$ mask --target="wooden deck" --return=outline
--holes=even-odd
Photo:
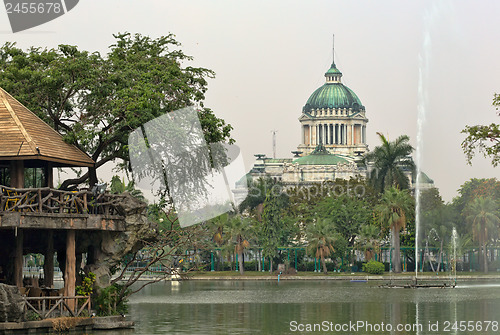
[[[124,213],[120,213],[118,204],[125,196],[106,193],[102,194],[94,194],[89,191],[79,191],[75,192],[65,191],[48,188],[33,188],[19,189],[0,186],[0,228],[23,228],[92,230],[125,231]]]

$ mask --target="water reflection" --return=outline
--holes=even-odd
[[[136,322],[135,334],[294,334],[301,332],[291,330],[290,322],[295,321],[295,325],[343,325],[361,322],[372,327],[336,332],[340,334],[436,334],[443,333],[446,321],[449,329],[448,334],[468,333],[455,330],[451,327],[455,321],[499,321],[498,314],[500,307],[500,286],[496,284],[483,284],[465,283],[454,289],[383,289],[377,287],[379,283],[358,283],[323,281],[279,282],[244,282],[236,281],[208,282],[189,281],[173,287],[170,282],[154,284],[130,299],[130,315]],[[386,326],[385,331],[374,331],[373,327],[380,327],[382,323]],[[111,335],[132,334],[125,332],[105,333]],[[402,325],[408,329],[398,330],[394,329],[398,325]],[[480,332],[486,334],[499,333],[491,330]],[[438,332],[430,330],[437,322]],[[420,325],[421,329],[417,329],[414,325]],[[393,329],[387,329],[389,324]]]

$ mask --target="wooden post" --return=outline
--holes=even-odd
[[[75,296],[76,274],[76,251],[75,230],[67,230],[66,253],[66,257],[64,279],[64,296]],[[68,305],[73,311],[75,307],[75,302],[74,299],[68,300]]]
[[[19,288],[23,287],[23,230],[16,227],[16,229],[15,227],[17,233],[16,238],[16,247],[14,265],[14,281],[15,285]]]
[[[10,186],[14,188],[23,188],[24,186],[24,161],[20,160],[14,160],[12,161],[11,162],[10,168],[11,180],[11,185]]]
[[[41,189],[38,189],[38,210],[41,214],[43,210],[42,197]]]
[[[53,168],[52,163],[48,163],[48,164],[46,167],[46,178],[47,186],[50,188],[54,188],[53,179]]]
[[[47,287],[53,287],[54,271],[54,250],[53,235],[53,231],[49,229],[47,239],[47,247],[44,256],[44,285]]]
[[[87,193],[83,193],[83,198],[84,208],[83,213],[86,214],[88,213],[87,195]]]

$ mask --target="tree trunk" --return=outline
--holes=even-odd
[[[393,257],[394,271],[396,273],[401,273],[401,265],[400,246],[399,229],[394,229],[394,259]]]
[[[243,275],[244,273],[244,265],[243,252],[239,252],[241,253],[238,253],[238,257],[239,269],[240,274]]]
[[[90,188],[91,188],[98,183],[97,174],[96,168],[94,167],[90,167],[88,168],[89,174],[89,182]]]
[[[323,268],[323,271],[325,275],[327,274],[327,270],[325,258],[322,255],[321,260]]]
[[[270,259],[270,265],[269,272],[272,273],[273,269],[272,271],[273,267],[273,260],[271,256]]]
[[[262,253],[260,249],[258,252],[258,271],[261,272],[262,270]]]
[[[488,273],[488,261],[487,254],[486,243],[484,239],[483,241],[483,261],[484,273]]]

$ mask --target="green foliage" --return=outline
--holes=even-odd
[[[229,134],[232,127],[216,117],[211,110],[203,106],[208,78],[214,78],[214,71],[184,65],[193,58],[181,52],[179,42],[170,34],[155,39],[137,34],[122,33],[115,35],[115,42],[104,57],[98,53],[79,50],[77,46],[61,45],[54,49],[44,49],[33,47],[26,51],[17,48],[14,43],[7,43],[0,48],[0,86],[48,123],[70,143],[74,144],[90,155],[96,163],[96,169],[109,161],[121,160],[123,169],[127,167],[129,161],[127,143],[129,133],[149,121],[166,113],[183,107],[196,105],[200,106],[199,116],[201,125],[208,143],[231,140]],[[92,184],[97,182],[96,170],[92,168],[79,178],[65,181],[62,188],[89,180]]]
[[[500,182],[496,178],[482,179],[473,178],[463,184],[458,191],[460,195],[454,198],[452,203],[454,209],[460,216],[456,218],[458,232],[463,235],[471,233],[470,226],[466,220],[467,214],[465,210],[469,203],[475,200],[475,198],[482,197],[490,198],[496,200],[498,205],[500,206]]]
[[[274,195],[269,189],[267,192],[265,201],[263,207],[262,223],[260,233],[260,238],[263,249],[263,257],[275,257],[277,254],[277,249],[280,245],[279,236],[280,238],[280,228],[282,207],[280,209],[278,196]]]
[[[484,272],[488,272],[487,256],[486,246],[492,238],[497,238],[500,224],[500,217],[498,205],[493,199],[485,197],[478,197],[469,203],[465,210],[467,214],[466,220],[471,226],[473,234],[473,240],[479,242],[482,250],[481,252],[482,258],[482,269]]]
[[[400,231],[406,227],[407,219],[413,217],[415,206],[415,202],[408,190],[400,190],[394,187],[391,187],[384,192],[381,199],[380,204],[376,206],[376,210],[379,214],[379,219],[382,226],[391,230],[393,240],[394,254],[393,261],[394,259],[394,272],[401,272],[400,249]]]
[[[317,222],[311,223],[306,227],[306,235],[308,243],[307,250],[309,254],[321,260],[323,267],[323,271],[326,275],[327,270],[325,258],[329,257],[332,253],[336,251],[336,246],[339,240],[343,240],[342,236],[334,231],[333,223],[325,219],[318,219]]]
[[[383,263],[373,260],[372,260],[364,264],[363,265],[363,272],[364,272],[371,274],[383,274],[385,270],[385,267]]]
[[[128,310],[127,299],[123,298],[129,295],[128,289],[124,289],[122,285],[116,283],[104,289],[100,289],[94,303],[98,316],[106,316],[113,315],[126,314]]]
[[[400,189],[409,189],[409,180],[405,175],[404,170],[414,170],[415,167],[412,159],[410,156],[414,149],[409,143],[409,137],[405,135],[399,136],[395,141],[391,142],[381,133],[377,133],[382,143],[365,156],[365,161],[369,164],[373,164],[373,169],[370,173],[370,181],[374,188],[381,193],[387,188],[394,186]]]
[[[466,156],[468,164],[472,165],[472,160],[478,150],[480,152],[486,157],[490,157],[492,160],[492,165],[497,166],[500,162],[500,124],[491,123],[489,126],[482,125],[468,126],[461,132],[467,135],[466,139],[462,143],[462,148]],[[500,106],[500,94],[494,94],[493,105],[498,110]],[[500,112],[498,114],[500,117]]]
[[[75,290],[77,295],[84,296],[91,296],[93,293],[94,284],[96,280],[96,275],[92,272],[90,272],[83,278],[82,285],[80,285],[76,286]]]
[[[363,198],[349,195],[345,193],[337,197],[333,195],[324,198],[317,206],[318,217],[324,219],[328,219],[333,225],[338,233],[348,242],[350,247],[354,245],[355,238],[359,235],[361,227],[369,223],[372,215],[373,207]]]
[[[28,321],[37,321],[41,320],[41,318],[39,314],[31,310],[28,310],[25,314],[25,320]]]
[[[111,180],[110,191],[111,193],[116,194],[120,194],[126,192],[127,192],[132,196],[142,201],[146,201],[146,200],[141,190],[136,189],[135,186],[134,181],[129,181],[128,184],[125,184],[125,180],[116,175],[114,175]]]

